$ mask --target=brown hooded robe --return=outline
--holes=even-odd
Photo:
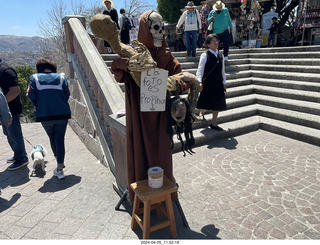
[[[127,68],[128,58],[119,58],[113,62],[111,67],[117,81],[121,83],[125,83],[126,111],[126,128],[127,150],[127,158],[128,184],[148,178],[147,172],[150,167],[159,166],[164,170],[164,175],[174,181],[172,165],[172,159],[171,142],[170,137],[166,131],[167,120],[165,111],[161,112],[140,112],[140,89],[136,84],[128,72]],[[157,67],[163,69],[168,70],[169,76],[181,72],[181,68],[179,63],[172,55],[164,38],[160,48],[156,48],[153,44],[152,36],[149,30],[148,21],[148,16],[154,11],[151,10],[141,15],[139,22],[138,40],[146,46],[150,52],[153,58],[157,63]],[[132,191],[129,187],[129,193],[130,201],[133,201],[134,196]],[[176,194],[172,198],[177,199]]]

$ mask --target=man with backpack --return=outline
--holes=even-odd
[[[129,33],[132,27],[132,24],[130,19],[126,14],[124,9],[122,7],[120,10],[121,17],[119,18],[120,36],[120,40],[125,44],[130,44],[130,35]]]
[[[28,164],[28,159],[25,147],[20,121],[20,116],[22,112],[22,105],[20,95],[20,88],[18,82],[18,77],[16,71],[11,67],[3,65],[2,59],[0,57],[0,86],[7,101],[12,115],[12,124],[9,126],[6,125],[4,120],[1,116],[0,118],[4,135],[6,135],[9,144],[11,148],[14,153],[14,156],[7,159],[7,163],[11,163],[7,170],[13,170],[18,169]]]

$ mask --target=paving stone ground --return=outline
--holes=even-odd
[[[220,239],[224,240],[253,239],[268,240],[297,239],[320,240],[320,160],[319,147],[263,131],[257,131],[237,137],[217,140],[195,149],[196,154],[183,157],[182,153],[173,154],[174,166],[174,173],[179,185],[179,200],[190,227],[185,227],[176,206],[174,206],[178,235],[177,239]],[[6,158],[11,157],[12,153],[4,135],[0,132],[0,186],[3,190],[0,200],[0,240],[18,239],[48,239],[110,239],[114,240],[123,239],[137,240],[142,238],[142,233],[138,226],[133,232],[130,227],[131,219],[131,208],[126,202],[118,212],[114,209],[120,198],[113,189],[114,177],[108,168],[104,166],[92,155],[69,127],[66,136],[66,166],[65,173],[67,177],[63,180],[57,180],[52,173],[56,165],[47,136],[39,123],[23,124],[24,137],[33,144],[42,144],[47,148],[46,165],[47,173],[43,176],[30,177],[32,163],[25,167],[15,171],[7,171]],[[151,239],[170,239],[169,227],[149,234]],[[26,142],[27,151],[32,152],[32,146]]]

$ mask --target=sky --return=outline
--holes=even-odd
[[[59,0],[0,0],[0,35],[6,35],[25,36],[29,37],[36,36],[41,36],[41,33],[39,31],[38,25],[41,20],[45,22],[48,18],[48,10],[53,9],[54,3]],[[97,3],[101,4],[102,0],[82,0],[81,2],[89,8]],[[125,8],[125,0],[113,0],[114,4],[114,8],[118,9],[118,15],[120,8]],[[70,11],[69,14],[71,13],[71,5],[72,1],[77,3],[77,0],[62,0],[67,6],[67,11]],[[144,0],[144,2],[150,5],[157,6],[157,0]]]

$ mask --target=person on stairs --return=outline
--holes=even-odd
[[[219,131],[223,131],[223,129],[217,125],[217,118],[219,112],[227,109],[226,105],[225,92],[227,87],[226,82],[225,68],[225,64],[223,55],[219,53],[218,49],[219,43],[219,39],[217,34],[211,34],[206,37],[205,43],[209,49],[208,51],[201,54],[196,75],[196,76],[200,83],[200,90],[201,92],[198,100],[197,107],[199,109],[208,110],[212,110],[212,124],[209,125],[211,129]]]
[[[105,11],[104,9],[103,14],[108,15],[111,17],[112,21],[114,21],[116,24],[118,29],[120,29],[118,23],[118,15],[117,10],[113,8],[114,4],[115,3],[111,0],[103,0],[102,3],[102,5],[105,7]],[[104,40],[104,44],[108,51],[108,53],[114,53],[109,44],[105,41]]]
[[[220,1],[218,1],[212,6],[213,10],[210,12],[207,20],[209,24],[212,22],[212,33],[217,34],[224,47],[224,60],[228,62],[228,57],[230,41],[230,33],[232,33],[232,22],[229,11],[228,10],[225,6],[225,4]]]
[[[185,39],[185,43],[187,50],[187,56],[193,55],[191,56],[195,57],[196,55],[196,47],[198,38],[198,34],[202,34],[202,29],[201,20],[199,12],[195,8],[195,4],[191,1],[189,1],[185,7],[187,10],[183,12],[176,26],[176,33],[179,34],[179,29],[183,23],[184,25]]]

